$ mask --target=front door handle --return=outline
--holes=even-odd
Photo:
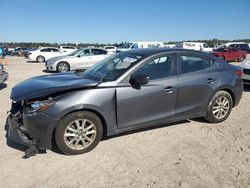
[[[209,78],[208,78],[206,82],[207,83],[214,83],[215,81],[215,79]]]
[[[167,87],[163,90],[167,93],[173,93],[174,88],[170,86],[168,87]]]

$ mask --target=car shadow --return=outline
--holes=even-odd
[[[35,61],[30,61],[28,60],[25,62],[30,63],[34,63],[39,64],[39,62]]]
[[[45,69],[43,70],[42,71],[42,72],[47,73],[56,73],[56,71],[52,71]]]
[[[244,92],[250,92],[250,85],[244,85],[244,89],[243,87]]]
[[[190,120],[184,120],[180,121],[171,123],[160,124],[155,126],[145,127],[147,128],[142,128],[135,130],[129,131],[122,133],[116,134],[118,135],[106,136],[104,135],[102,139],[102,141],[108,140],[113,138],[125,136],[141,132],[149,131],[150,130],[159,129],[163,128],[177,125],[182,124],[190,123]]]
[[[7,84],[3,83],[1,83],[0,86],[0,90],[5,89],[3,88],[7,88]]]

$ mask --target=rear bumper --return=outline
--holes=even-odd
[[[8,120],[8,126],[9,124],[8,130],[7,137],[12,140],[20,144],[27,146],[35,145],[36,146],[40,149],[51,149],[52,147],[52,139],[53,131],[58,121],[42,113],[37,113],[33,115],[30,114],[22,116],[22,124],[18,122],[16,117],[12,115],[9,115]]]

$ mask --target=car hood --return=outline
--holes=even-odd
[[[62,56],[58,56],[48,59],[47,63],[48,62],[55,62],[59,60],[66,59],[74,57],[75,56],[60,55]]]
[[[95,81],[90,80],[81,78],[82,72],[67,72],[69,73],[64,73],[47,75],[35,77],[26,80],[18,84],[12,88],[12,90],[10,98],[15,101],[19,101],[38,98],[41,97],[45,97],[51,94],[59,92],[64,91],[75,89],[80,89],[94,87],[98,85],[99,84]]]

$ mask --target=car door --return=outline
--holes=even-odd
[[[199,55],[195,55],[191,53],[179,53],[178,56],[178,87],[176,107],[176,117],[191,117],[200,114],[206,105],[208,100],[210,98],[212,91],[211,87],[215,84],[216,80],[216,75],[210,70],[214,63],[214,61],[206,57]]]
[[[240,53],[238,49],[234,48],[232,50],[231,48],[232,60],[238,60],[240,57]]]
[[[43,48],[45,49],[41,49],[39,55],[43,56],[45,59],[46,60],[50,58],[51,58],[52,50],[51,48]]]
[[[164,122],[174,117],[175,113],[176,94],[177,88],[177,80],[175,76],[175,63],[176,59],[174,54],[166,54],[152,58],[146,62],[131,74],[131,76],[140,75],[146,75],[149,79],[149,83],[143,86],[139,89],[133,89],[129,83],[129,77],[124,82],[119,84],[116,90],[117,98],[117,121],[119,129],[125,129],[130,127],[154,124]]]
[[[83,69],[87,68],[91,66],[91,59],[92,57],[90,49],[85,49],[81,51],[74,59],[71,63],[72,67],[74,67],[74,69]]]
[[[93,65],[98,62],[104,59],[110,55],[107,55],[108,51],[100,49],[91,49],[91,52],[92,56],[91,61]]]

